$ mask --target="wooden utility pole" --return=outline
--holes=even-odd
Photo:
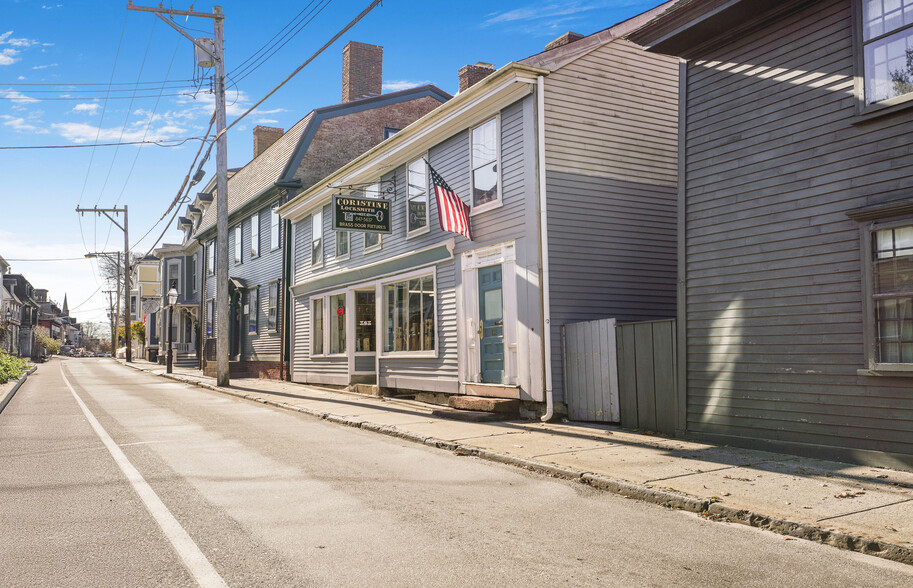
[[[95,207],[91,208],[83,208],[77,207],[76,212],[82,214],[86,212],[92,212],[106,216],[112,223],[124,232],[124,250],[123,269],[124,273],[123,286],[124,308],[125,308],[124,317],[126,353],[126,362],[132,362],[132,338],[129,331],[130,297],[130,265],[128,223],[128,208],[126,205],[120,209],[116,207],[108,209],[104,209]],[[122,226],[110,213],[117,215],[123,212],[124,218]]]
[[[159,18],[189,40],[199,49],[211,57],[215,68],[213,87],[215,92],[217,165],[216,202],[217,219],[216,254],[216,307],[215,326],[216,334],[217,382],[218,386],[227,386],[229,382],[229,363],[228,358],[229,336],[228,255],[227,155],[225,80],[223,14],[221,6],[214,6],[212,13],[197,12],[193,10],[178,10],[164,8],[161,4],[157,7],[134,6],[132,0],[128,0],[127,10],[153,13]],[[212,18],[214,23],[213,47],[192,37],[176,24],[162,15]]]
[[[109,301],[109,313],[108,313],[111,331],[110,335],[111,339],[111,349],[113,354],[116,348],[116,323],[118,318],[111,296],[114,291],[108,290],[103,291],[108,295]]]

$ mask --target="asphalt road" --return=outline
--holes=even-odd
[[[60,359],[41,366],[0,415],[0,586],[424,586],[912,586],[913,567],[735,525],[713,523],[692,515],[601,493],[589,487],[426,447],[241,400],[140,373],[105,359]]]

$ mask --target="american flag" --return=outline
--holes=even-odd
[[[426,160],[431,174],[432,182],[434,186],[438,208],[439,221],[442,230],[461,234],[472,241],[472,236],[469,218],[470,207],[466,205]]]

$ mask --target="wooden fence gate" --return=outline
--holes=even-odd
[[[621,425],[626,428],[659,432],[671,435],[675,433],[676,414],[678,410],[676,376],[676,319],[661,320],[621,324],[616,327],[618,358],[618,373],[621,410]]]
[[[618,422],[620,418],[619,383],[617,367],[616,332],[616,319],[603,319],[594,321],[568,324],[563,327],[564,353],[564,384],[565,398],[571,420],[606,422]]]

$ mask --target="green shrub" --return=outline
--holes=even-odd
[[[29,369],[28,363],[24,360],[10,355],[4,351],[0,349],[0,385],[11,380],[18,379],[23,373]]]

